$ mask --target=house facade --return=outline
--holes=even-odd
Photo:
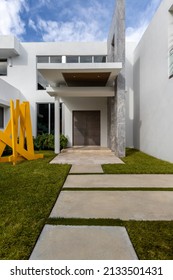
[[[107,42],[84,42],[22,43],[12,36],[0,36],[0,129],[4,129],[9,118],[9,99],[29,100],[31,107],[31,113],[34,137],[42,133],[51,133],[55,135],[55,152],[59,154],[59,137],[61,133],[68,137],[69,146],[93,146],[109,147],[118,156],[122,158],[125,154],[125,147],[134,147],[154,156],[173,162],[172,140],[173,136],[173,120],[172,116],[173,98],[173,0],[162,0],[161,4],[137,47],[132,43],[125,43],[125,0],[117,0],[112,22],[108,36]]]
[[[9,105],[10,93],[17,97],[16,90],[25,99],[30,102],[33,128],[33,136],[43,133],[55,133],[55,152],[59,153],[59,135],[61,133],[67,136],[69,142],[69,146],[97,145],[103,147],[110,147],[119,156],[125,156],[125,56],[125,1],[119,0],[116,3],[116,8],[107,42],[86,42],[22,43],[12,36],[1,36],[0,53],[0,58],[1,84],[6,84],[6,89],[0,86],[0,96],[1,120],[1,129],[5,127],[9,114]]]

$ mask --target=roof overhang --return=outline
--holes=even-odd
[[[36,67],[41,74],[48,82],[52,88],[61,90],[63,88],[64,91],[67,90],[79,87],[82,88],[82,87],[87,89],[92,88],[101,88],[103,89],[113,87],[115,79],[120,72],[122,68],[122,63],[56,63],[48,63],[44,64],[39,62]]]
[[[20,55],[20,43],[14,36],[10,35],[1,35],[0,38],[1,42],[0,47],[0,57],[3,58],[7,59],[7,58],[16,56]]]
[[[114,88],[112,87],[70,87],[66,87],[60,86],[62,87],[47,87],[46,89],[47,93],[51,96],[66,97],[110,97],[114,96]]]

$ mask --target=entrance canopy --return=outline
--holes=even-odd
[[[87,97],[92,96],[114,96],[114,83],[117,76],[122,68],[122,63],[50,63],[37,63],[37,69],[40,73],[48,82],[50,86],[47,88],[47,92],[52,96],[57,96],[61,97],[70,96],[83,96]]]

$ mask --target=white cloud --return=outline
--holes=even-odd
[[[95,38],[102,39],[102,35],[99,30],[98,23],[93,20],[92,22],[86,23],[83,21],[78,21],[64,22],[66,23],[51,21],[46,21],[40,18],[39,18],[37,26],[39,30],[40,29],[42,33],[42,37],[44,41],[91,41],[97,39]]]
[[[6,35],[11,34],[15,35],[20,37],[25,31],[25,25],[20,16],[20,12],[21,13],[23,9],[27,9],[27,5],[25,1],[26,0],[0,0],[0,34]]]
[[[29,19],[28,24],[29,27],[36,31],[37,31],[37,28],[34,21],[31,19]]]
[[[63,8],[61,11],[61,20],[57,21],[50,18],[50,20],[46,20],[41,17],[37,17],[34,23],[33,19],[29,21],[29,26],[35,30],[35,32],[37,27],[37,32],[41,34],[43,41],[91,41],[96,40],[103,41],[107,39],[103,35],[106,34],[107,36],[107,30],[105,32],[109,11],[105,8],[105,3],[101,3],[96,1],[91,1],[90,6],[85,7],[78,3],[67,8]],[[43,2],[46,0],[42,0]],[[60,5],[60,3],[57,4]]]
[[[143,35],[149,24],[157,9],[162,0],[151,0],[151,1],[148,5],[146,10],[142,12],[140,18],[138,22],[138,25],[134,27],[128,27],[126,30],[126,41],[130,41],[138,43],[141,38]]]

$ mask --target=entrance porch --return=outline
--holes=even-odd
[[[123,162],[117,157],[115,155],[109,148],[107,148],[96,146],[75,146],[77,147],[69,148],[64,150],[57,156],[51,161],[51,164],[62,164],[83,165],[88,166],[92,165],[111,164],[123,164]]]
[[[50,86],[46,88],[48,95],[55,97],[55,127],[54,131],[55,135],[55,153],[60,153],[60,141],[59,137],[60,133],[60,118],[59,114],[60,102],[63,104],[62,109],[62,132],[68,139],[69,148],[75,145],[95,145],[103,147],[108,147],[108,122],[108,98],[115,97],[115,80],[122,68],[122,63],[105,63],[75,63],[45,64],[37,65],[39,73],[48,81]]]

